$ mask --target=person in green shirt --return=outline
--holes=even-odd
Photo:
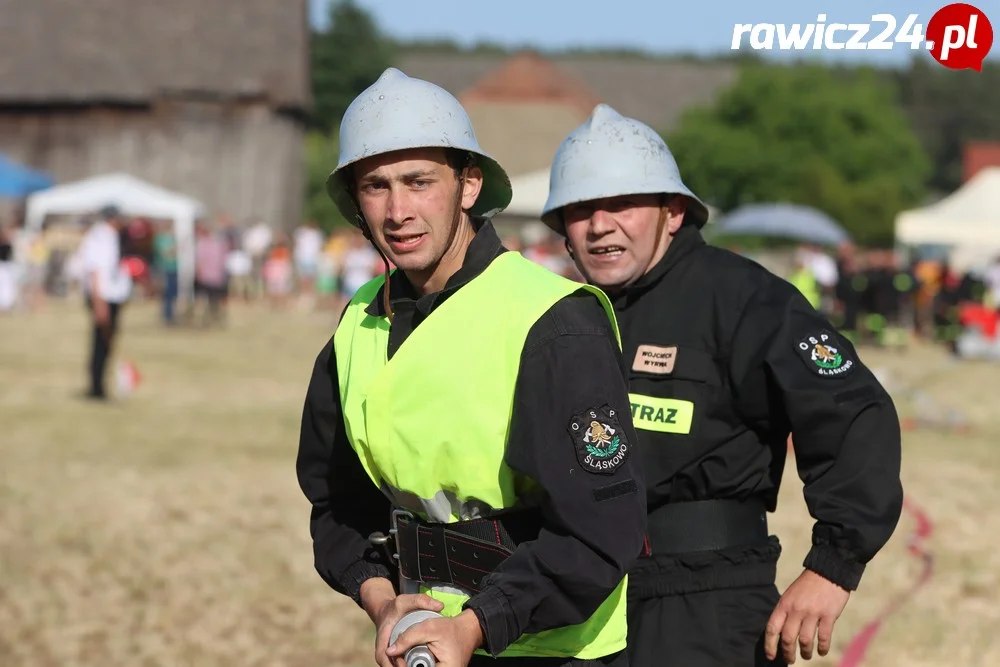
[[[165,324],[172,326],[175,322],[175,305],[178,295],[178,274],[177,241],[171,223],[163,223],[158,227],[153,246],[155,267],[162,277],[162,319]]]

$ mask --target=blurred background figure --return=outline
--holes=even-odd
[[[27,310],[36,310],[43,306],[46,298],[46,280],[51,254],[51,250],[47,236],[47,230],[44,226],[40,232],[22,235],[25,248],[24,254],[25,258],[22,277],[23,281],[22,294]]]
[[[918,258],[914,263],[914,275],[917,283],[915,328],[918,335],[929,338],[934,336],[934,304],[941,287],[941,282],[943,275],[941,262],[932,258]]]
[[[337,310],[341,264],[344,252],[343,235],[334,233],[330,235],[324,240],[317,267],[315,286],[317,308],[321,310]]]
[[[1000,256],[996,256],[984,273],[984,281],[988,288],[988,307],[1000,311]]]
[[[267,254],[262,271],[266,294],[268,300],[272,308],[282,310],[288,307],[294,290],[294,271],[292,251],[288,240],[285,234],[277,234],[276,241]]]
[[[226,264],[229,251],[227,241],[220,232],[211,229],[202,221],[196,225],[195,263],[195,304],[191,311],[192,318],[196,317],[197,304],[202,303],[201,327],[223,324],[225,318],[225,296],[228,278]]]
[[[814,273],[811,263],[811,253],[800,248],[794,255],[793,264],[793,269],[788,279],[803,295],[813,308],[820,310],[822,296],[821,287]]]
[[[258,219],[250,224],[243,236],[243,249],[250,257],[252,266],[250,275],[251,291],[253,298],[262,297],[266,295],[266,289],[264,284],[263,269],[273,238],[273,232],[270,226],[262,220]]]
[[[80,248],[83,292],[91,318],[91,353],[89,367],[90,382],[86,398],[105,401],[108,397],[105,384],[106,368],[118,332],[121,310],[128,299],[132,289],[131,278],[122,267],[121,234],[128,222],[116,207],[109,206],[102,209],[81,240]]]
[[[342,272],[340,282],[342,303],[346,304],[359,288],[383,270],[381,260],[371,246],[360,233],[351,232],[342,263]]]
[[[313,304],[318,269],[324,244],[324,236],[315,220],[307,220],[295,230],[293,238],[293,252],[295,269],[298,280],[298,289],[302,304],[308,307]]]
[[[253,284],[253,260],[248,252],[244,249],[241,238],[237,237],[234,244],[230,244],[226,259],[226,269],[228,278],[227,295],[227,300],[235,298],[247,303],[254,297]]]
[[[223,240],[228,250],[242,247],[243,243],[243,234],[233,218],[229,214],[222,213],[217,216],[216,223],[216,230]]]
[[[224,313],[227,309],[230,295],[233,276],[230,267],[233,252],[242,248],[243,242],[243,235],[232,217],[225,213],[217,215],[215,229],[222,241],[226,252],[226,258],[224,265],[226,277],[221,297],[222,309]],[[236,268],[240,269],[239,261],[237,257]]]
[[[831,319],[848,339],[855,343],[857,342],[858,317],[861,305],[861,294],[864,288],[863,279],[860,274],[861,265],[855,246],[849,242],[844,242],[837,247],[837,281],[834,291],[834,311]]]
[[[120,235],[122,258],[127,261],[133,278],[134,287],[144,299],[152,297],[157,288],[153,281],[154,275],[152,269],[154,258],[154,249],[155,227],[149,219],[141,216],[134,216],[129,219]]]
[[[176,322],[176,304],[179,293],[178,272],[178,245],[172,222],[164,221],[157,224],[153,242],[153,264],[160,279],[160,297],[162,305],[161,313],[162,321],[166,326],[174,326]]]
[[[804,261],[806,266],[812,274],[820,294],[820,298],[818,310],[827,318],[834,312],[836,299],[835,294],[839,277],[836,260],[819,245],[810,243],[800,246],[800,252],[804,253]]]
[[[0,223],[0,314],[12,312],[18,300],[18,282],[14,257],[14,248],[11,230],[6,224]]]

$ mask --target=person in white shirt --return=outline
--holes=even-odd
[[[378,258],[371,246],[361,235],[354,235],[351,240],[351,245],[344,255],[343,262],[341,284],[342,297],[349,300],[360,288],[377,274],[378,268],[376,263]]]
[[[0,314],[12,311],[18,301],[18,286],[13,237],[13,235],[0,220]]]
[[[293,254],[296,271],[299,281],[299,291],[303,294],[310,294],[314,291],[315,281],[319,261],[325,239],[323,233],[315,221],[309,220],[295,230]]]
[[[263,278],[263,268],[267,253],[272,244],[273,236],[271,228],[264,221],[260,220],[255,223],[244,232],[242,247],[250,256],[252,264],[250,280],[255,297],[266,293]]]
[[[117,207],[109,206],[101,210],[99,219],[93,223],[82,238],[79,254],[82,274],[82,288],[92,320],[92,343],[89,367],[90,382],[87,398],[104,401],[107,397],[104,381],[106,366],[112,350],[112,345],[117,332],[120,309],[130,296],[132,285],[131,278],[121,265],[120,232],[126,222]]]
[[[796,252],[796,260],[801,262],[804,267],[808,269],[813,276],[820,290],[821,298],[820,311],[828,316],[833,313],[835,302],[835,292],[839,277],[839,274],[836,261],[819,246],[814,244],[803,244]]]

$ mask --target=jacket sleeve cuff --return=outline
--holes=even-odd
[[[848,591],[853,591],[858,588],[866,565],[846,557],[831,546],[825,545],[814,545],[804,560],[803,566]]]
[[[391,580],[391,573],[386,566],[361,559],[346,569],[341,577],[340,583],[345,593],[361,607],[360,590],[363,583],[369,579],[379,577]]]
[[[484,638],[484,648],[491,656],[496,657],[515,641],[519,638],[521,633],[512,607],[503,592],[496,588],[487,588],[467,601],[463,606],[464,609],[472,609],[478,618]]]

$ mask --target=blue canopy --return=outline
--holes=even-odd
[[[0,197],[7,198],[22,198],[36,191],[45,189],[55,184],[55,180],[48,174],[30,169],[11,160],[0,153]]]
[[[806,206],[784,203],[762,203],[745,205],[728,214],[713,225],[715,234],[782,237],[822,245],[837,245],[850,239],[849,234],[828,215],[816,209]]]

